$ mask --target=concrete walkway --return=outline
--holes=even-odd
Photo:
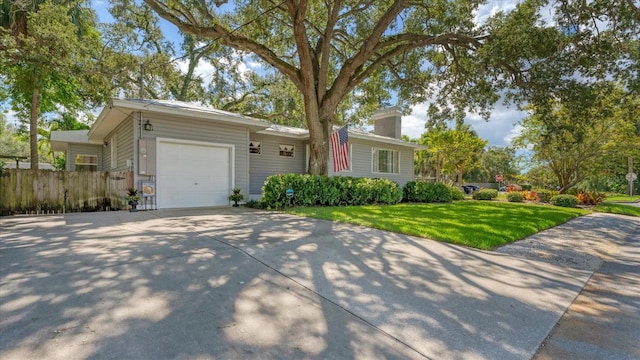
[[[436,359],[531,359],[593,274],[592,268],[563,263],[538,256],[529,257],[507,251],[485,252],[361,227],[245,209],[228,209],[101,213],[55,216],[0,218],[0,359],[36,358],[59,359],[225,359],[248,358],[273,359],[304,358],[354,359],[399,358]],[[627,244],[635,249],[626,261],[637,266],[640,219],[630,217],[589,215],[535,236],[541,241],[579,235],[590,242],[576,249],[587,249],[587,257],[613,258]],[[637,296],[629,305],[630,313],[638,314]],[[592,245],[602,243],[609,245],[592,251]]]

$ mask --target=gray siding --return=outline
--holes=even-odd
[[[68,171],[76,171],[75,166],[75,159],[76,155],[80,154],[85,155],[97,155],[97,162],[98,160],[97,169],[99,171],[104,171],[103,162],[103,145],[73,144],[69,144],[66,161],[66,166]]]
[[[133,148],[134,139],[133,130],[133,124],[132,117],[130,117],[125,120],[113,131],[104,140],[108,142],[108,146],[104,147],[103,152],[103,162],[105,171],[128,171],[127,160],[133,160],[134,149]],[[114,146],[112,142],[112,138],[115,133],[118,141],[116,145],[117,149],[117,168],[111,168],[111,147]]]
[[[281,137],[254,133],[250,137],[250,141],[257,141],[261,142],[262,154],[250,154],[250,194],[261,194],[263,184],[267,177],[275,174],[298,173],[305,173],[306,147],[303,141],[285,137]],[[279,155],[279,145],[294,145],[294,157],[283,157]],[[248,142],[246,146],[248,152]]]
[[[245,195],[249,193],[249,152],[248,148],[249,136],[249,130],[244,127],[194,119],[166,116],[168,115],[147,114],[143,114],[143,122],[149,120],[153,127],[153,131],[146,131],[140,128],[140,121],[137,114],[134,114],[133,126],[134,134],[140,133],[142,138],[146,139],[165,138],[207,142],[225,144],[233,144],[235,147],[235,162],[234,166],[235,174],[235,183],[231,186],[240,188]],[[137,149],[137,139],[134,143],[134,149]]]
[[[413,149],[405,147],[350,138],[349,142],[351,145],[351,171],[344,171],[336,173],[333,172],[333,159],[331,151],[329,155],[329,176],[348,176],[359,177],[384,178],[392,180],[396,182],[401,186],[414,179],[414,164]],[[376,173],[372,172],[372,148],[395,150],[399,150],[399,174]]]

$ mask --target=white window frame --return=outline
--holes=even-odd
[[[117,134],[114,134],[111,138],[110,144],[111,168],[114,169],[118,167],[117,148]]]
[[[295,147],[294,145],[286,144],[279,144],[279,155],[280,157],[284,157],[295,158]],[[291,155],[283,155],[282,152],[287,150],[283,150],[283,146],[286,147],[291,147]]]
[[[262,148],[261,146],[262,142],[260,141],[254,141],[250,140],[249,149],[249,153],[252,155],[262,155]],[[257,148],[258,150],[258,152],[251,152],[252,148]],[[254,146],[252,147],[251,145],[253,144]],[[257,145],[257,146],[254,145],[258,144]]]
[[[76,154],[74,160],[74,167],[76,171],[98,171],[98,156],[93,154]],[[78,162],[78,157],[84,157],[95,158],[95,163],[91,162]],[[78,170],[78,165],[83,166],[95,166],[95,170]]]
[[[400,174],[400,152],[399,150],[384,148],[377,148],[373,147],[372,150],[372,173],[377,174]],[[397,156],[394,156],[395,163],[392,163],[392,168],[390,172],[386,171],[380,171],[379,156],[379,151],[386,151],[391,152],[397,154]]]

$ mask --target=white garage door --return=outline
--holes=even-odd
[[[198,144],[164,141],[160,141],[158,149],[157,194],[158,208],[202,207],[228,204],[228,197],[231,191],[230,152],[231,148],[204,144]]]

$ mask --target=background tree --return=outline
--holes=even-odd
[[[465,175],[469,181],[474,181],[486,183],[494,181],[496,175],[502,174],[505,182],[513,182],[516,180],[516,176],[520,175],[520,171],[517,157],[514,148],[510,147],[503,147],[489,146],[482,154],[480,158],[480,166],[476,169]]]
[[[5,59],[2,66],[5,72],[2,80],[12,107],[20,117],[29,119],[31,169],[38,169],[38,128],[41,113],[57,111],[61,108],[72,111],[82,108],[88,102],[96,103],[105,100],[105,95],[97,84],[103,80],[89,76],[83,78],[77,75],[90,73],[93,69],[91,65],[91,50],[99,48],[101,44],[99,35],[95,30],[95,16],[83,1],[62,1],[58,3],[29,1],[17,1],[3,6],[0,57]]]
[[[624,108],[622,99],[626,96],[619,88],[614,87],[609,84],[595,87],[582,93],[577,103],[557,103],[555,108],[550,114],[546,108],[542,111],[533,110],[533,114],[522,121],[524,130],[516,140],[516,144],[525,148],[529,147],[533,152],[533,160],[541,164],[546,164],[555,175],[560,192],[564,192],[598,170],[597,163],[604,153],[607,143],[611,143],[616,133],[624,122],[623,118]]]
[[[17,129],[12,125],[7,123],[4,114],[0,112],[0,155],[9,156],[29,156],[29,143],[19,136]],[[4,159],[0,159],[0,169],[11,160]]]
[[[458,185],[462,185],[463,181],[463,174],[480,166],[479,158],[488,142],[479,138],[475,132],[463,128],[461,129],[449,129],[441,131],[431,131],[423,134],[423,143],[428,146],[427,152],[432,162],[435,166],[436,181],[441,181],[440,174],[456,175]]]

